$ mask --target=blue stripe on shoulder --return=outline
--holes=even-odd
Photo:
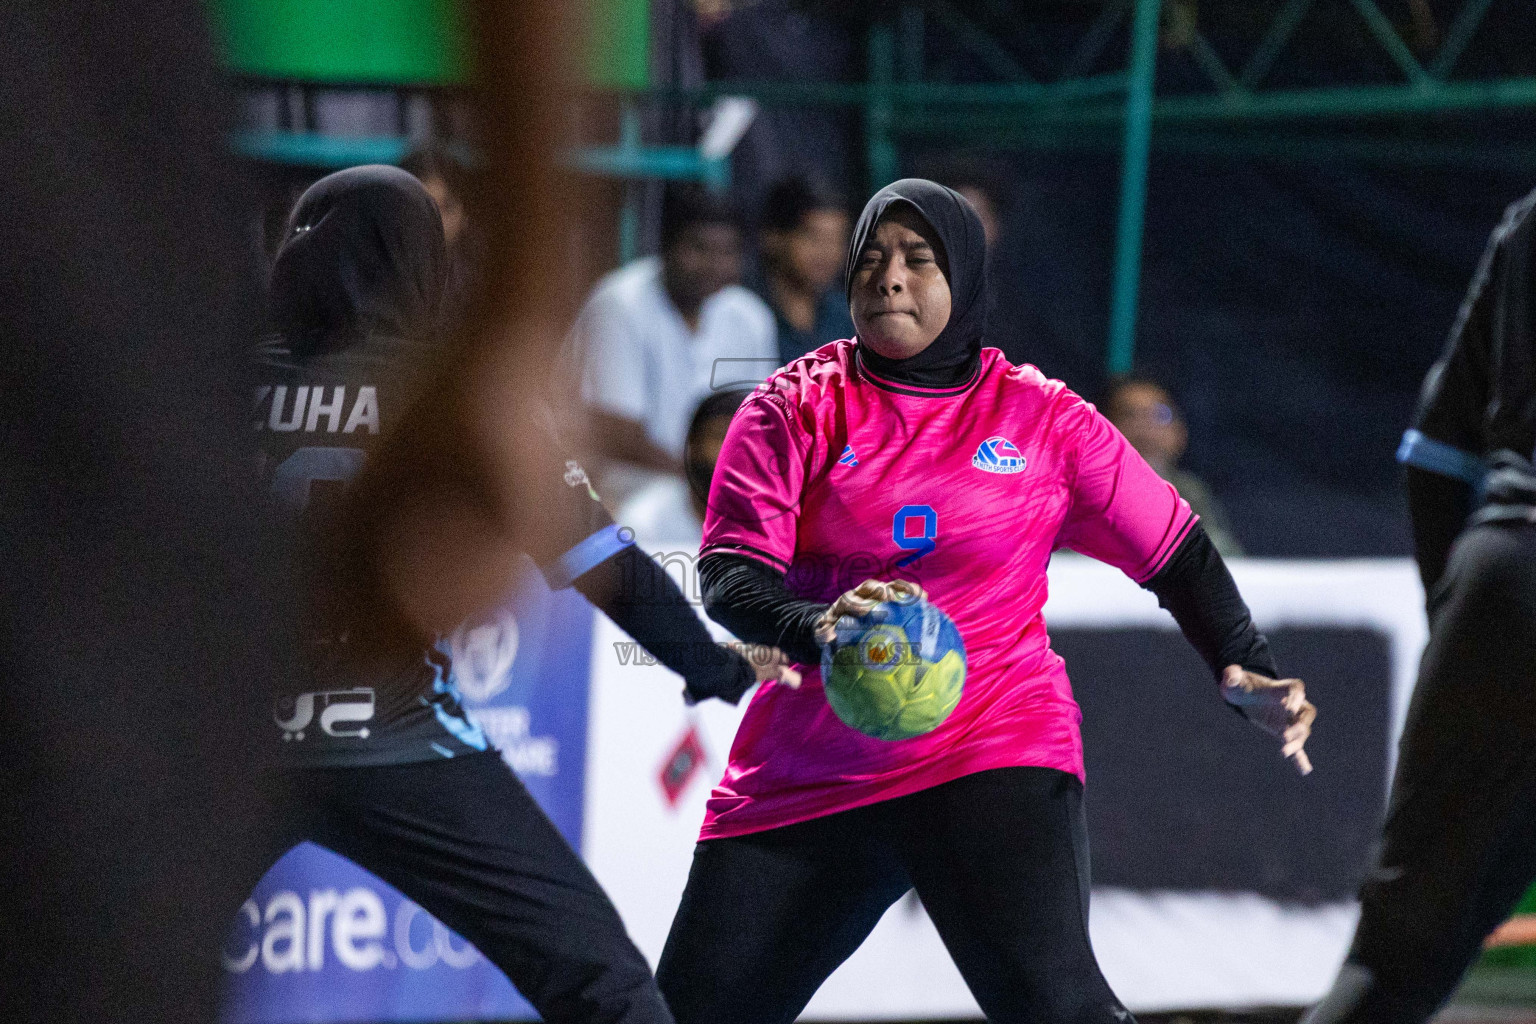
[[[558,590],[570,586],[574,580],[634,543],[633,533],[615,524],[611,524],[582,540],[553,562],[543,572],[551,589]]]
[[[1476,488],[1482,487],[1488,472],[1488,466],[1475,455],[1427,436],[1414,428],[1406,431],[1396,454],[1397,461],[1436,474],[1462,480]]]

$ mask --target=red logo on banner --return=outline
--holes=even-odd
[[[696,727],[690,724],[680,739],[665,758],[658,774],[658,779],[669,807],[675,808],[682,794],[693,780],[704,769],[707,754]]]

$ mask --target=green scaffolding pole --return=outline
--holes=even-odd
[[[639,248],[640,210],[641,197],[637,184],[633,181],[626,181],[624,185],[624,197],[619,220],[619,262],[622,267],[637,258]],[[627,154],[637,152],[640,148],[640,120],[638,112],[632,102],[625,102],[622,107],[620,125],[620,151]]]
[[[1403,71],[1404,82],[1259,90],[1315,0],[1286,0],[1261,42],[1234,76],[1202,37],[1195,54],[1218,90],[1154,98],[1162,10],[1160,0],[1107,0],[1072,61],[1077,74],[1045,83],[1023,77],[1008,52],[994,45],[941,0],[920,3],[909,0],[869,27],[866,39],[867,74],[863,82],[781,81],[713,81],[697,87],[631,91],[651,102],[701,104],[723,95],[750,96],[767,105],[859,107],[865,130],[865,160],[871,192],[889,183],[900,173],[898,138],[972,139],[997,147],[1055,150],[1099,150],[1119,146],[1123,163],[1105,366],[1114,374],[1133,369],[1150,153],[1155,126],[1158,148],[1171,152],[1274,159],[1522,167],[1536,149],[1520,144],[1493,146],[1473,140],[1398,138],[1391,125],[1378,125],[1373,137],[1357,137],[1360,122],[1421,119],[1506,110],[1536,110],[1536,76],[1450,81],[1448,75],[1484,20],[1494,0],[1466,0],[1431,63],[1422,64],[1385,20],[1377,0],[1349,0],[1365,27]],[[928,17],[944,24],[1008,81],[959,83],[923,80],[923,25]],[[1105,42],[1131,16],[1131,54],[1126,71],[1088,75]]]
[[[1152,120],[1152,109],[1159,27],[1160,0],[1138,0],[1134,19],[1128,95],[1126,103],[1122,177],[1113,286],[1107,368],[1110,374],[1129,373],[1134,363],[1135,332]]]
[[[894,31],[889,23],[877,22],[870,27],[867,52],[869,92],[868,102],[865,110],[866,150],[871,194],[895,179],[898,171],[898,159],[892,135],[894,116],[892,97],[896,59]]]

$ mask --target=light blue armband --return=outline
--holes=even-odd
[[[569,586],[579,577],[634,543],[634,532],[612,523],[582,540],[549,565],[543,573],[551,589],[558,590]]]
[[[1481,491],[1489,471],[1483,460],[1463,450],[1431,438],[1414,429],[1406,431],[1396,454],[1397,462],[1439,475],[1461,480]]]

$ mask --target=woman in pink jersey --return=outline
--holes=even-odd
[[[738,732],[725,776],[712,794],[690,878],[658,970],[658,980],[680,1024],[788,1024],[897,898],[914,886],[989,1021],[1124,1022],[1129,1018],[1099,973],[1087,936],[1088,877],[1079,715],[1061,660],[1051,651],[1042,614],[1050,552],[1065,546],[1113,564],[1156,593],[1218,677],[1227,700],[1284,741],[1283,752],[1307,770],[1303,747],[1314,713],[1298,680],[1275,681],[1274,663],[1220,557],[1184,501],[1096,410],[1062,385],[983,346],[988,301],[982,224],[962,196],[932,182],[907,178],[883,189],[867,205],[854,233],[844,277],[858,339],[835,342],[791,363],[761,386],[733,420],[714,476],[700,564],[708,612],[744,640],[778,646],[805,669],[803,686],[767,685],[756,694]],[[962,701],[947,721],[928,735],[892,742],[870,738],[844,725],[828,707],[819,679],[820,642],[839,615],[918,587],[954,619],[966,643],[969,669]]]

